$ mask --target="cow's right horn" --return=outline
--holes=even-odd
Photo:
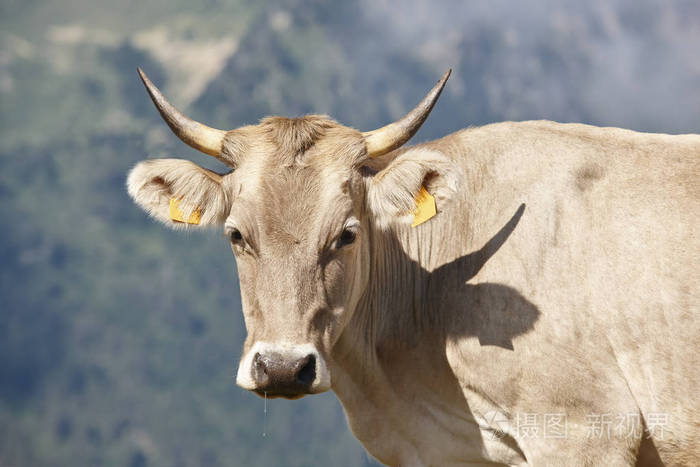
[[[416,133],[428,116],[440,95],[451,73],[451,68],[447,71],[433,88],[426,96],[414,109],[399,120],[381,128],[371,131],[363,133],[369,157],[378,157],[400,147]]]
[[[169,103],[158,89],[139,67],[138,72],[152,100],[163,118],[171,129],[183,142],[200,151],[213,156],[219,158],[222,147],[222,143],[226,132],[221,130],[215,129],[202,124],[188,118]]]

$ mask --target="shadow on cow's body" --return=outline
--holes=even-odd
[[[370,451],[382,461],[394,465],[401,459],[421,463],[424,458],[439,458],[446,462],[479,462],[494,443],[499,445],[500,455],[516,461],[526,459],[510,433],[484,433],[479,427],[472,411],[463,393],[463,384],[455,374],[446,352],[451,343],[475,336],[481,346],[493,346],[518,355],[512,339],[530,332],[540,313],[536,307],[511,286],[495,283],[468,283],[507,241],[525,212],[525,204],[521,204],[500,229],[479,249],[448,262],[431,271],[426,270],[404,252],[394,233],[377,232],[382,248],[393,251],[393,260],[403,265],[399,270],[408,272],[402,277],[416,288],[403,287],[400,281],[392,280],[401,290],[397,292],[386,286],[384,296],[393,296],[393,307],[381,317],[383,323],[372,344],[365,346],[370,355],[363,355],[358,363],[357,347],[352,351],[343,350],[344,342],[340,343],[336,354],[338,382],[333,387],[347,409],[349,420],[353,429]],[[380,413],[367,412],[364,406],[368,403],[382,408]],[[358,393],[364,393],[361,407],[354,407]],[[396,430],[399,425],[405,425],[399,438]],[[439,302],[431,303],[429,297],[440,297]],[[418,310],[416,304],[426,304]]]
[[[429,287],[434,287],[450,292],[444,295],[446,300],[442,306],[456,311],[443,310],[445,314],[452,316],[452,324],[448,327],[450,338],[477,336],[481,345],[494,345],[510,350],[514,350],[512,341],[513,337],[527,332],[533,328],[533,323],[537,320],[539,312],[535,306],[524,298],[518,291],[510,287],[494,283],[484,283],[473,285],[468,283],[500,248],[507,240],[516,227],[525,210],[525,204],[521,204],[508,222],[480,249],[446,264],[427,274]]]

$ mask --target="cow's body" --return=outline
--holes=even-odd
[[[192,121],[173,108],[142,73],[144,83],[165,120],[183,141],[233,167],[231,173],[217,174],[186,161],[171,159],[143,161],[129,174],[128,189],[134,200],[153,216],[173,227],[223,225],[237,260],[247,334],[236,383],[265,397],[295,398],[334,389],[344,406],[353,431],[373,456],[390,465],[462,465],[492,463],[512,465],[700,465],[700,387],[698,265],[700,245],[693,229],[700,218],[700,135],[659,135],[548,122],[501,123],[462,131],[433,142],[397,150],[421,126],[444,86],[449,71],[414,110],[388,126],[364,134],[321,116],[264,119],[260,124],[224,132]],[[412,228],[416,197],[425,190],[436,198],[438,215]]]
[[[698,254],[700,247],[694,228],[700,218],[700,136],[671,136],[548,122],[500,123],[464,131],[404,151],[440,151],[458,163],[465,178],[458,198],[433,220],[416,228],[404,227],[388,232],[376,231],[372,286],[335,349],[334,389],[345,407],[352,429],[373,455],[391,465],[445,465],[489,461],[513,464],[554,465],[634,465],[642,438],[642,420],[652,427],[652,442],[646,441],[644,450],[652,460],[656,452],[669,465],[700,464],[700,360],[698,356]],[[552,425],[556,420],[565,421],[566,437]]]

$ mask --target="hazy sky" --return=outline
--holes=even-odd
[[[624,126],[647,131],[699,132],[700,126],[700,2],[689,0],[674,1],[616,0],[515,2],[506,0],[472,1],[449,0],[437,2],[418,0],[401,3],[401,9],[389,0],[365,1],[367,18],[388,35],[380,44],[403,53],[410,51],[435,64],[438,72],[449,65],[457,70],[450,88],[455,92],[483,84],[489,107],[504,118],[516,120],[545,117],[560,120],[580,120],[603,125]],[[467,69],[482,76],[464,76]]]

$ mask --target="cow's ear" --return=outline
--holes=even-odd
[[[152,216],[172,228],[195,227],[203,227],[223,224],[230,210],[227,194],[222,185],[222,175],[203,168],[189,161],[176,159],[157,159],[139,162],[130,172],[127,179],[127,188],[130,195],[137,204]]]
[[[402,153],[372,177],[368,187],[368,203],[377,225],[385,229],[394,224],[415,224],[419,222],[430,222],[432,201],[423,191],[423,187],[434,200],[438,215],[447,207],[455,196],[463,179],[460,167],[453,161],[439,152],[422,148],[414,148]],[[414,214],[419,204],[423,204],[420,209],[429,213],[421,219],[415,219]]]

